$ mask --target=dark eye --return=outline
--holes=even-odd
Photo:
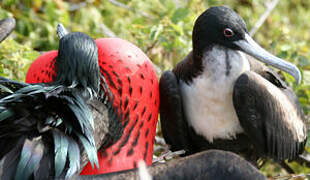
[[[229,38],[233,36],[234,36],[234,34],[233,30],[232,30],[229,28],[225,28],[223,32],[225,37]]]

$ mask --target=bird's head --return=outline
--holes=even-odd
[[[195,56],[202,56],[205,50],[215,45],[220,45],[234,50],[238,50],[243,52],[265,63],[275,67],[284,71],[290,74],[295,78],[298,83],[301,81],[301,74],[299,70],[296,66],[281,59],[269,53],[265,50],[253,40],[249,34],[245,23],[243,19],[235,12],[231,9],[227,7],[221,6],[217,6],[208,9],[199,16],[195,23],[193,31],[193,51]]]
[[[92,95],[96,95],[99,91],[100,79],[100,74],[98,60],[98,49],[94,40],[84,33],[76,32],[65,34],[60,40],[58,55],[56,59],[57,74],[54,83],[56,83],[68,86],[81,88]]]

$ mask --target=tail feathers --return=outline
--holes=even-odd
[[[3,148],[0,153],[0,160],[4,159],[4,162],[2,178],[14,179],[23,179],[31,177],[35,179],[42,179],[54,177],[58,177],[69,178],[80,169],[80,147],[84,148],[93,166],[99,167],[97,156],[97,151],[93,135],[94,122],[90,111],[85,101],[79,91],[73,88],[69,88],[62,86],[47,86],[42,84],[30,85],[0,78],[0,96],[4,94],[7,95],[0,98],[0,144]]]

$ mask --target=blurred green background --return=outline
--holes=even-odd
[[[141,48],[162,71],[173,68],[175,64],[182,60],[191,49],[191,34],[194,21],[208,7],[216,5],[225,5],[229,6],[239,13],[245,20],[250,31],[267,8],[269,1],[261,0],[224,0],[220,1],[212,0],[99,0],[80,1],[76,0],[64,1],[60,0],[0,0],[0,19],[13,16],[16,20],[16,27],[14,33],[6,40],[0,44],[0,75],[13,79],[23,81],[28,67],[33,60],[42,52],[57,49],[58,41],[55,30],[58,23],[60,22],[71,31],[80,31],[88,34],[94,38],[116,36],[128,40]],[[297,65],[303,73],[303,80],[301,85],[296,86],[292,77],[284,73],[281,74],[294,89],[308,117],[310,113],[310,1],[306,0],[280,0],[277,5],[260,28],[254,35],[254,39],[269,51],[278,56]],[[265,174],[273,177],[286,174],[279,166],[269,162],[261,169]],[[297,163],[290,163],[292,167],[300,173],[310,173],[310,170]]]

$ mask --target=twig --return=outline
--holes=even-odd
[[[181,1],[179,0],[174,0],[175,7],[177,8],[181,7]]]
[[[305,178],[305,179],[310,177],[310,174],[301,174],[297,175],[288,175],[280,176],[272,177],[277,180],[278,179],[285,180],[289,180],[295,179],[299,178],[297,179],[301,178]]]
[[[157,153],[165,151],[167,148],[165,146],[159,145],[160,146],[155,146],[154,149],[153,154],[157,154]],[[167,146],[167,145],[166,144],[166,146]]]
[[[101,25],[101,29],[102,29],[105,36],[110,37],[117,37],[113,31],[103,23]]]
[[[169,151],[166,153],[159,156],[158,158],[154,159],[153,158],[153,163],[156,163],[160,161],[172,159],[173,158],[180,155],[185,154],[185,150],[181,150],[173,152]]]
[[[159,145],[164,145],[162,146],[166,145],[164,138],[158,137],[160,136],[155,136],[155,143]]]
[[[0,21],[0,43],[8,37],[14,29],[16,24],[16,22],[14,18],[6,18]]]
[[[70,4],[69,11],[75,11],[80,9],[86,6],[87,4],[87,2],[82,2],[80,3],[74,4]]]
[[[251,30],[249,34],[251,35],[249,36],[253,36],[265,21],[270,14],[273,9],[275,8],[279,1],[280,0],[275,0],[271,2],[268,6],[266,11],[265,12],[260,18]]]
[[[150,19],[154,19],[154,17],[147,13],[142,11],[138,11],[129,6],[126,5],[116,0],[107,0],[116,6],[132,11],[134,11],[143,16]]]
[[[87,0],[86,2],[74,3],[70,3],[69,10],[70,11],[75,11],[80,9],[84,7],[88,4],[90,4],[94,2],[96,0]]]
[[[154,48],[158,41],[156,40],[154,41],[153,42],[150,46],[148,46],[145,52],[146,53],[147,53]]]
[[[118,6],[125,9],[132,10],[134,10],[132,8],[122,3],[117,1],[118,0],[109,0],[110,2],[116,6]]]
[[[292,174],[294,173],[294,171],[290,166],[285,163],[285,161],[283,161],[279,163],[280,165],[287,173]]]

